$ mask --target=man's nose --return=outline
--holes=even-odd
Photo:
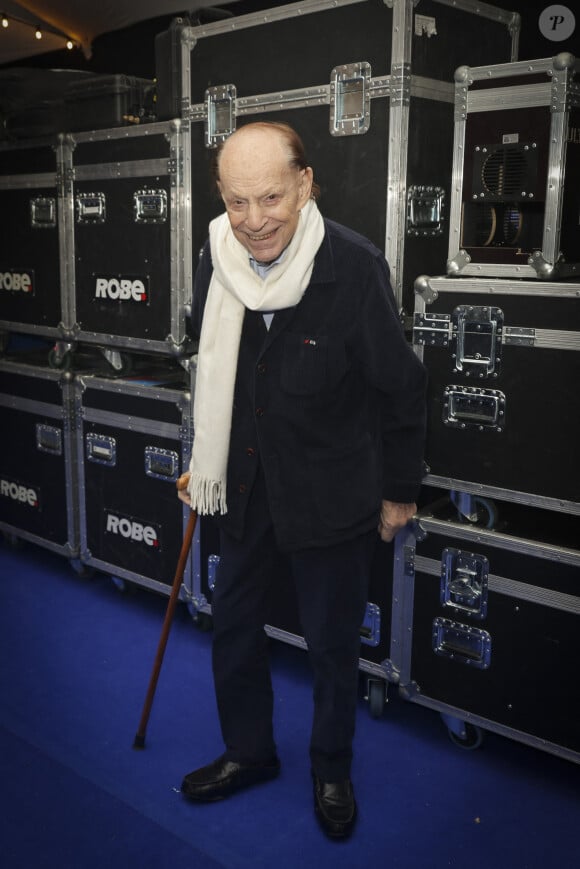
[[[246,220],[246,223],[249,229],[256,231],[262,229],[266,222],[266,217],[262,208],[258,203],[248,205]]]

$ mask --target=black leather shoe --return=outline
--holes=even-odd
[[[181,785],[181,793],[189,799],[200,801],[216,801],[224,798],[248,786],[275,778],[280,772],[280,763],[277,757],[266,763],[250,764],[244,764],[227,760],[224,754],[212,763],[185,776]]]
[[[347,779],[337,783],[326,783],[322,781],[313,773],[314,787],[314,800],[315,814],[325,834],[333,839],[346,838],[351,834],[357,815],[357,806],[351,781]]]

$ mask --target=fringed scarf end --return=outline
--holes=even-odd
[[[225,481],[217,481],[204,478],[199,473],[193,473],[190,477],[188,488],[188,492],[190,496],[192,509],[197,511],[199,515],[213,515],[219,512],[222,515],[226,513],[227,509],[225,493]]]

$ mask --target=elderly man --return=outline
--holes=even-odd
[[[425,406],[425,371],[404,338],[390,285],[388,266],[382,254],[367,239],[321,216],[316,203],[317,188],[299,136],[287,125],[261,122],[242,126],[225,141],[217,159],[217,186],[227,211],[212,222],[195,279],[193,320],[201,332],[194,409],[194,445],[189,473],[180,497],[202,514],[213,514],[220,527],[220,563],[213,599],[213,673],[225,753],[212,763],[185,776],[181,793],[193,800],[216,800],[278,775],[280,767],[272,726],[273,698],[264,626],[268,619],[268,599],[277,586],[273,562],[282,552],[292,572],[314,680],[314,709],[310,751],[315,813],[326,835],[342,839],[350,834],[358,811],[350,778],[356,714],[360,633],[366,605],[371,561],[378,534],[388,542],[413,515],[421,478]]]

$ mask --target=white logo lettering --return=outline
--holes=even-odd
[[[26,272],[7,271],[5,272],[0,272],[0,289],[17,292],[18,291],[28,293],[32,291],[32,279],[30,274]]]
[[[147,301],[147,292],[143,281],[138,279],[133,280],[129,279],[117,278],[97,277],[95,287],[95,298],[116,300],[142,302]]]
[[[136,542],[143,542],[149,546],[158,546],[158,538],[155,529],[149,525],[143,525],[135,520],[131,520],[108,513],[107,516],[106,531],[118,535]]]
[[[17,483],[2,479],[0,482],[0,495],[29,506],[34,507],[38,507],[38,497],[36,491],[33,489]]]

